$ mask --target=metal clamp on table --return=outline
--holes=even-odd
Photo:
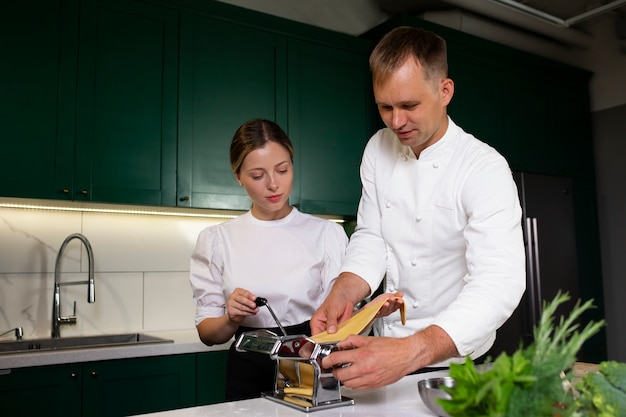
[[[235,348],[241,352],[248,351],[268,354],[272,359],[277,361],[276,368],[274,391],[262,393],[263,397],[306,412],[354,404],[354,400],[341,396],[341,385],[338,380],[334,378],[330,370],[321,368],[321,360],[337,349],[336,343],[317,343],[305,335],[280,336],[265,329],[242,333],[236,342]]]

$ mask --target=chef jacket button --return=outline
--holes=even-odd
[[[433,168],[439,168],[439,162],[435,161],[434,163],[433,161]]]
[[[423,220],[421,219],[423,219],[421,215],[417,215],[415,218],[416,222],[419,222]]]
[[[417,266],[418,263],[416,259],[414,259],[411,261],[411,265],[413,266]]]
[[[390,208],[391,207],[391,203],[390,202],[386,202],[385,204],[386,208]]]
[[[408,159],[406,155],[404,153],[400,153],[400,156],[403,161],[406,161]]]
[[[392,325],[394,324],[389,323],[388,326],[387,326],[389,330],[392,330],[394,326]]]
[[[415,301],[412,305],[413,308],[418,308],[420,304],[418,301]]]

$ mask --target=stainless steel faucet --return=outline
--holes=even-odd
[[[12,332],[14,332],[14,333],[16,340],[22,340],[23,334],[23,328],[20,326],[9,330],[5,332],[0,334],[0,338],[1,337],[8,334]]]
[[[85,236],[79,233],[75,233],[68,236],[62,244],[58,253],[55,266],[54,283],[54,289],[52,307],[52,319],[51,334],[52,338],[60,338],[60,329],[61,325],[76,324],[76,303],[74,303],[74,312],[72,316],[61,316],[60,286],[78,285],[87,284],[87,300],[90,304],[95,302],[95,291],[94,270],[93,251],[89,242]],[[70,241],[75,238],[81,240],[86,248],[89,266],[88,271],[88,281],[76,281],[64,283],[60,283],[60,266],[62,255]]]

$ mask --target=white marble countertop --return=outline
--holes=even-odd
[[[227,350],[232,342],[211,346],[204,345],[199,339],[195,329],[187,330],[157,331],[139,332],[148,335],[173,340],[173,343],[156,343],[120,346],[93,347],[78,349],[67,349],[23,352],[12,354],[0,354],[0,370],[27,367],[59,364],[143,357],[205,352],[223,350]]]
[[[281,417],[341,417],[431,417],[436,416],[422,402],[417,389],[417,382],[422,379],[447,375],[448,371],[437,371],[428,373],[407,376],[395,383],[378,389],[366,391],[353,391],[346,388],[342,388],[342,395],[354,399],[355,404],[333,408],[313,411],[308,413],[264,398],[222,403],[204,406],[193,407],[149,414],[145,414],[146,417],[190,417],[231,416],[260,417],[264,416]]]

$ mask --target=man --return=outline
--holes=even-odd
[[[495,340],[495,332],[515,310],[525,289],[525,260],[518,193],[507,163],[495,150],[462,130],[447,116],[447,107],[453,96],[455,83],[448,77],[446,42],[436,34],[416,28],[401,27],[393,30],[382,39],[370,56],[375,101],[387,129],[381,129],[369,141],[364,152],[361,168],[362,192],[355,231],[350,240],[340,274],[327,298],[311,319],[313,335],[325,330],[334,334],[338,324],[350,317],[354,305],[377,288],[386,275],[386,292],[401,292],[404,296],[407,324],[402,326],[395,314],[380,318],[375,328],[376,337],[351,336],[338,345],[341,349],[322,361],[344,385],[354,389],[370,389],[393,383],[405,375],[429,366],[440,367],[469,355],[474,359],[485,355]],[[398,307],[393,301],[387,311]]]

